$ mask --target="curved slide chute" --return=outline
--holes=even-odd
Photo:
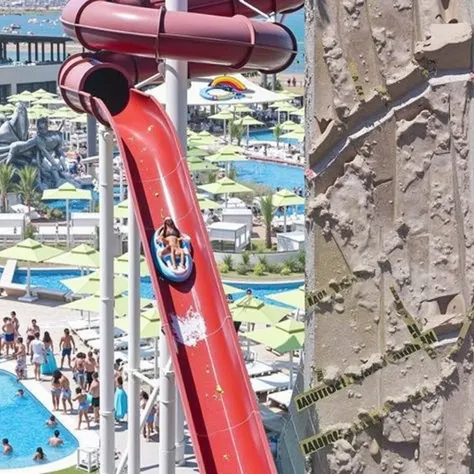
[[[256,22],[242,15],[217,19],[209,14],[170,12],[146,0],[125,0],[119,4],[97,0],[70,0],[64,10],[62,21],[66,32],[88,49],[101,52],[74,55],[63,64],[58,77],[62,95],[72,109],[94,115],[100,122],[113,128],[124,164],[131,197],[134,203],[142,242],[151,273],[152,282],[173,362],[200,470],[204,474],[275,474],[276,470],[261,420],[256,399],[246,372],[238,339],[224,293],[185,157],[174,128],[162,106],[153,98],[132,87],[147,75],[154,73],[152,63],[165,58],[189,60],[194,70],[219,72],[248,69],[276,72],[285,68],[293,61],[296,53],[296,40],[287,28],[277,24]],[[153,240],[156,230],[162,226],[165,216],[171,216],[181,232],[191,237],[193,272],[185,281],[175,282],[165,278],[155,264]],[[295,9],[298,4],[293,0],[257,0],[261,8]],[[238,10],[238,4],[228,0],[222,0],[213,4],[218,15]],[[198,8],[210,10],[209,3],[197,0]]]

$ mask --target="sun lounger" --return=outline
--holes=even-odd
[[[271,366],[263,362],[261,362],[254,360],[256,361],[246,363],[246,367],[249,377],[255,377],[270,374],[275,371]]]
[[[155,356],[155,352],[153,347],[149,346],[142,346],[140,349],[140,359],[151,359]],[[114,353],[114,357],[119,358],[123,360],[128,360],[128,351],[124,350],[121,351],[116,351],[118,352]]]
[[[126,337],[122,337],[116,338],[114,340],[114,351],[128,350],[128,337],[124,336]],[[93,349],[99,349],[100,351],[100,341],[101,340],[97,339],[96,340],[92,340],[88,342],[88,346],[92,348]],[[140,340],[142,346],[146,345],[146,341]]]
[[[269,401],[274,403],[283,408],[288,409],[290,405],[292,397],[293,390],[291,389],[287,389],[289,390],[286,390],[274,393],[268,395],[268,399]]]
[[[263,394],[267,395],[269,393],[275,392],[280,390],[284,390],[288,388],[290,384],[290,380],[289,376],[280,372],[278,372],[273,374],[261,377],[251,378],[251,384],[254,392],[258,395]]]
[[[77,336],[86,344],[91,341],[94,340],[98,340],[100,337],[99,333],[97,329],[84,329],[76,331]]]
[[[82,320],[77,320],[69,322],[69,328],[75,332],[86,329],[90,329],[99,328],[100,323],[100,319],[94,319],[90,320],[90,324],[87,319],[80,319]]]

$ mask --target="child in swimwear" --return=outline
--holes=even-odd
[[[78,402],[78,430],[82,429],[81,428],[81,424],[84,418],[87,425],[87,428],[90,429],[90,423],[89,418],[87,414],[89,405],[87,401],[87,396],[80,387],[77,387],[75,391],[77,396],[72,400]]]
[[[49,427],[56,427],[57,425],[57,421],[54,415],[51,415],[49,419],[46,421],[46,425]]]

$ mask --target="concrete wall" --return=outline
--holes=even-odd
[[[472,5],[468,0],[345,0],[341,2],[307,1],[306,145],[309,167],[315,174],[308,179],[307,226],[307,291],[327,289],[329,294],[307,312],[307,329],[303,390],[346,377],[375,371],[359,382],[330,395],[292,419],[292,428],[284,434],[280,452],[285,474],[312,472],[320,474],[364,473],[465,474],[474,472],[472,457],[473,408],[474,404],[473,347],[470,329],[457,355],[449,356],[474,295],[474,237],[473,226],[474,186],[474,104],[472,100]],[[337,441],[304,460],[299,452],[287,448],[306,437],[366,420],[369,412],[382,409],[386,402],[391,402],[390,413],[369,428],[359,427],[358,433]],[[381,364],[383,355],[401,349],[413,339],[390,290],[392,285],[421,332],[433,327],[441,343],[434,351],[434,360],[422,349],[395,363]],[[346,275],[354,275],[357,280],[340,290],[329,289]]]
[[[0,85],[11,85],[11,94],[17,94],[17,84],[26,83],[57,81],[57,76],[60,68],[60,64],[53,64],[49,65],[38,65],[0,66]]]

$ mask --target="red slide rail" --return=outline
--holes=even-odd
[[[113,128],[124,163],[130,194],[137,211],[137,220],[163,325],[168,342],[200,470],[207,474],[275,474],[276,470],[261,420],[256,399],[246,372],[239,344],[196,197],[186,160],[173,126],[161,105],[152,98],[134,89],[133,85],[156,72],[156,61],[165,58],[189,60],[191,75],[253,69],[269,72],[284,70],[293,60],[296,53],[296,41],[290,31],[282,25],[250,20],[251,10],[232,0],[209,1],[197,0],[189,2],[192,13],[168,12],[155,0],[121,0],[119,4],[97,0],[71,0],[64,9],[62,20],[66,32],[95,54],[87,53],[73,56],[64,63],[59,73],[59,83],[64,100],[75,110],[92,114],[102,123]],[[172,216],[182,232],[190,236],[193,247],[194,273],[185,283],[173,283],[161,277],[155,268],[151,244],[152,236],[167,215]],[[301,0],[256,0],[253,5],[262,10],[289,11],[301,6]],[[215,11],[222,19],[201,12]],[[229,19],[225,15],[241,13]]]

